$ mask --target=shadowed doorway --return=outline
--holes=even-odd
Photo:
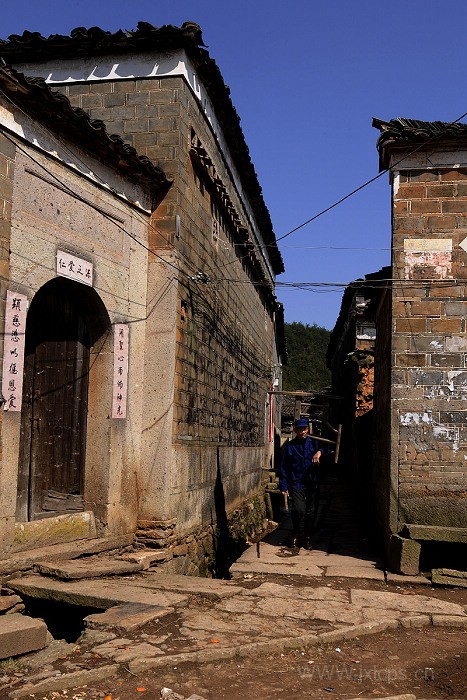
[[[17,521],[25,521],[83,510],[84,477],[90,350],[94,342],[110,324],[103,304],[94,290],[78,283],[57,277],[45,285],[38,291],[31,303],[27,318],[18,488],[17,507]]]

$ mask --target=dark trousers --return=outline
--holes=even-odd
[[[289,492],[292,507],[291,514],[293,529],[293,537],[302,540],[311,537],[313,530],[315,511],[315,505],[318,494],[318,486],[317,485],[301,489],[290,489]]]

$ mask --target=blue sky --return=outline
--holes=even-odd
[[[56,33],[67,34],[76,26],[99,26],[105,30],[134,29],[141,19],[157,26],[194,21],[200,24],[210,55],[215,59],[231,91],[278,239],[378,173],[377,132],[371,125],[372,116],[388,119],[400,116],[428,120],[454,121],[467,110],[467,97],[462,97],[465,86],[465,28],[467,24],[467,3],[445,4],[435,0],[395,0],[386,4],[365,0],[287,0],[237,0],[228,3],[221,0],[135,0],[125,3],[106,0],[76,0],[64,3],[53,0],[18,0],[3,7],[0,38],[35,30],[46,36]],[[328,213],[279,242],[286,268],[278,283],[347,283],[390,263],[390,192],[387,174]],[[342,288],[289,288],[278,285],[277,296],[284,303],[286,320],[333,327],[340,307]]]

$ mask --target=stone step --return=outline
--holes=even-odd
[[[5,659],[38,650],[43,648],[47,645],[48,635],[48,631],[44,622],[38,619],[34,619],[24,615],[16,613],[4,615],[0,617],[0,659]]]
[[[115,580],[110,579],[102,580],[89,579],[69,581],[60,581],[37,574],[9,580],[8,584],[10,588],[23,596],[74,605],[105,610],[116,605],[131,603],[140,603],[168,608],[174,608],[185,607],[188,603],[188,596],[168,591],[151,591],[133,585],[134,581],[132,581],[130,586],[128,580],[123,579]]]
[[[34,564],[39,561],[50,561],[74,559],[84,555],[91,555],[107,551],[116,550],[131,545],[134,540],[134,534],[126,534],[126,535],[79,540],[71,542],[32,549],[24,552],[20,552],[12,553],[10,557],[6,559],[0,560],[0,575],[6,575],[21,571],[25,571],[32,568]]]
[[[467,588],[467,572],[464,572],[450,569],[441,568],[432,570],[432,583],[439,585],[454,586]]]
[[[131,562],[140,563],[144,571],[155,564],[166,561],[170,556],[169,551],[166,549],[159,550],[153,549],[143,549],[135,552],[125,553],[117,558]]]
[[[65,580],[74,580],[94,578],[113,575],[121,575],[138,572],[142,570],[143,566],[141,562],[130,562],[119,559],[107,558],[86,557],[82,559],[77,559],[54,562],[40,561],[35,563],[33,569],[43,575]]]
[[[217,579],[210,579],[184,575],[159,573],[157,572],[145,572],[137,577],[132,581],[132,585],[153,590],[170,591],[194,595],[199,595],[212,600],[217,600],[235,595],[243,590],[241,587],[235,585],[231,582]]]
[[[156,619],[164,616],[174,611],[174,608],[157,606],[140,603],[126,603],[128,604],[115,606],[108,609],[103,613],[91,614],[83,619],[87,628],[101,630],[111,627],[127,632],[134,630]]]

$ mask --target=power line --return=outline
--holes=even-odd
[[[336,207],[363,189],[377,180],[383,175],[389,172],[389,168],[386,168],[379,173],[362,184],[329,206],[319,212],[307,220],[276,239],[277,242],[281,241],[292,234]],[[405,155],[391,166],[393,168],[421,149],[434,140],[439,138],[442,134],[442,132],[432,136]],[[467,111],[455,120],[447,124],[445,128],[446,129],[462,120],[463,118],[467,116]]]
[[[74,159],[87,169],[87,164],[82,161],[77,154],[73,151],[53,132],[26,113],[22,107],[0,89],[0,94],[13,105],[40,130],[57,143]],[[25,152],[5,131],[0,124],[0,129],[9,140],[15,143],[24,154],[28,156],[42,168],[71,194],[93,208],[92,203],[80,199],[66,184],[62,183],[57,176],[35,160],[30,154]],[[152,230],[164,239],[168,245],[173,245],[168,237],[153,224],[151,220],[147,220],[143,218],[138,210],[136,210],[136,215],[148,228]],[[117,196],[121,196],[116,190],[108,185],[97,173],[93,172],[94,179],[105,189]],[[137,237],[127,231],[123,227],[119,227],[125,233],[142,246],[149,252],[167,263],[167,261],[137,239]],[[177,249],[178,254],[185,259],[188,268],[192,270],[196,276],[200,271],[185,253],[181,250]],[[220,265],[224,267],[239,260],[241,262],[246,258],[250,257],[250,252],[245,255],[238,257],[233,261]],[[254,242],[254,247],[259,253],[262,249],[271,246],[266,246],[260,245]],[[185,271],[170,263],[169,264],[179,272],[190,277]],[[231,240],[231,244],[234,248],[242,245]],[[106,214],[97,207],[93,207],[98,211],[105,216]],[[132,203],[127,201],[127,205]],[[276,243],[273,247],[277,248]]]
[[[205,328],[216,326],[216,337],[218,342],[229,348],[233,356],[242,356],[250,363],[251,367],[261,374],[268,370],[266,366],[258,364],[258,354],[259,348],[249,350],[246,342],[239,342],[237,334],[232,333],[232,329],[228,324],[221,321],[219,314],[214,319],[207,312],[212,310],[212,302],[204,296],[198,286],[198,291],[190,290],[196,293],[198,297],[204,301],[205,305],[202,311],[206,315],[207,324],[203,324]],[[18,142],[2,129],[4,134],[22,153],[50,176],[68,193],[76,199],[97,211],[125,234],[146,250],[183,275],[188,278],[187,282],[197,282],[196,275],[192,275],[171,263],[147,246],[104,210],[76,193],[69,186],[37,160],[26,149],[21,147]],[[128,322],[132,323],[143,321],[149,316],[160,301],[159,298],[146,317],[139,319],[133,319]],[[264,286],[263,282],[254,283],[250,280],[246,281],[240,280],[252,286]],[[144,224],[150,227],[151,223],[140,217]],[[35,261],[25,258],[31,262],[41,265],[41,261]],[[194,271],[198,269],[187,259]],[[229,282],[230,280],[223,278],[221,282]],[[174,279],[167,277],[168,282]],[[163,297],[168,290],[162,292]],[[45,265],[46,269],[52,269]],[[177,280],[182,284],[182,280]],[[111,296],[115,296],[111,291]],[[152,227],[157,232],[156,228]]]

